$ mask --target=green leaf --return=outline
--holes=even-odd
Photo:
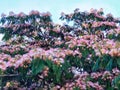
[[[52,66],[53,62],[50,60],[45,60],[45,65],[49,67],[50,69]]]
[[[120,58],[117,58],[117,63],[120,68]]]
[[[5,41],[9,40],[12,36],[9,32],[6,32],[3,37],[2,40],[6,40]]]
[[[38,73],[42,71],[45,65],[44,66],[44,61],[40,59],[36,58],[38,59],[33,60],[31,64],[32,70],[33,75],[37,75]]]
[[[114,86],[115,87],[119,88],[117,89],[120,90],[120,75],[116,77],[115,77],[112,83]]]
[[[111,58],[110,60],[106,66],[106,70],[110,70],[108,71],[112,70],[112,68],[113,60]]]
[[[74,90],[80,90],[80,88],[79,87],[75,87],[75,88],[72,89]]]
[[[53,63],[53,70],[55,77],[55,82],[60,84],[61,78],[62,73],[61,70],[60,66],[54,65]]]
[[[100,68],[99,67],[100,58],[98,58],[92,69],[92,71],[96,71]]]

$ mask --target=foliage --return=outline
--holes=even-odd
[[[41,89],[66,90],[111,90],[120,89],[120,41],[120,20],[114,17],[110,14],[105,15],[102,8],[98,10],[94,9],[91,9],[90,12],[82,12],[78,10],[80,9],[75,9],[73,13],[68,14],[62,13],[60,19],[66,22],[66,24],[61,25],[53,23],[50,12],[42,13],[35,11],[31,11],[28,15],[22,12],[17,14],[10,12],[8,16],[2,14],[0,21],[1,25],[0,26],[0,32],[4,35],[2,40],[6,43],[0,46],[0,87],[7,89]],[[71,23],[73,24],[68,24]]]

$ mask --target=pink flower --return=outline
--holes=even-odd
[[[113,68],[115,69],[112,69],[112,71],[115,75],[119,75],[120,74],[120,70],[116,69],[118,68]]]
[[[25,15],[25,13],[21,12],[16,16],[20,17],[24,17]]]
[[[51,16],[51,13],[49,12],[45,13],[42,13],[42,16]]]
[[[90,11],[90,13],[96,13],[98,11],[95,9],[91,8]]]
[[[64,16],[66,14],[63,12],[62,11],[61,16]]]
[[[89,81],[88,80],[87,84],[92,87],[95,88],[95,86],[93,82]]]
[[[113,17],[114,16],[110,13],[105,16],[109,17]]]
[[[5,17],[7,15],[3,13],[2,12],[1,17]]]
[[[9,16],[14,16],[15,14],[12,10],[10,13],[9,11]]]
[[[108,52],[106,49],[102,48],[101,51],[102,54],[107,54]]]
[[[100,8],[98,12],[103,12],[103,8]]]
[[[31,15],[40,15],[39,11],[35,10],[33,10],[28,14]]]
[[[91,76],[92,78],[96,79],[100,77],[102,75],[99,73],[92,73]]]
[[[118,56],[119,54],[118,50],[116,49],[111,49],[109,53],[111,56]]]

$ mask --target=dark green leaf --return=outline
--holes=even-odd
[[[36,75],[42,71],[45,65],[44,64],[43,60],[36,58],[38,59],[33,60],[31,64],[32,69],[32,73],[35,75]]]

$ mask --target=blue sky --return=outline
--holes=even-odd
[[[60,14],[62,11],[68,13],[72,12],[75,8],[80,8],[81,11],[88,10],[90,10],[90,8],[97,8],[95,9],[103,8],[105,12],[110,13],[110,12],[114,14],[112,15],[118,16],[116,17],[120,16],[120,7],[119,3],[120,5],[120,0],[1,0],[0,5],[0,14],[3,13],[3,12],[8,14],[9,11],[15,11],[13,12],[18,13],[22,11],[26,13],[27,13],[32,10],[40,10],[38,11],[43,12],[50,11],[52,13],[52,17],[54,21],[59,22],[58,17],[59,19]]]
[[[59,16],[60,18],[60,13],[63,12],[68,13],[72,12],[75,8],[80,8],[81,11],[90,10],[90,8],[94,8],[96,9],[103,8],[106,13],[112,13],[114,16],[119,17],[120,15],[120,7],[119,3],[120,5],[120,0],[1,0],[0,3],[0,14],[3,13],[8,14],[9,11],[14,11],[12,12],[18,13],[22,11],[23,12],[27,13],[32,10],[40,10],[38,11],[43,12],[49,11],[51,12],[53,21],[57,23],[60,23]]]

